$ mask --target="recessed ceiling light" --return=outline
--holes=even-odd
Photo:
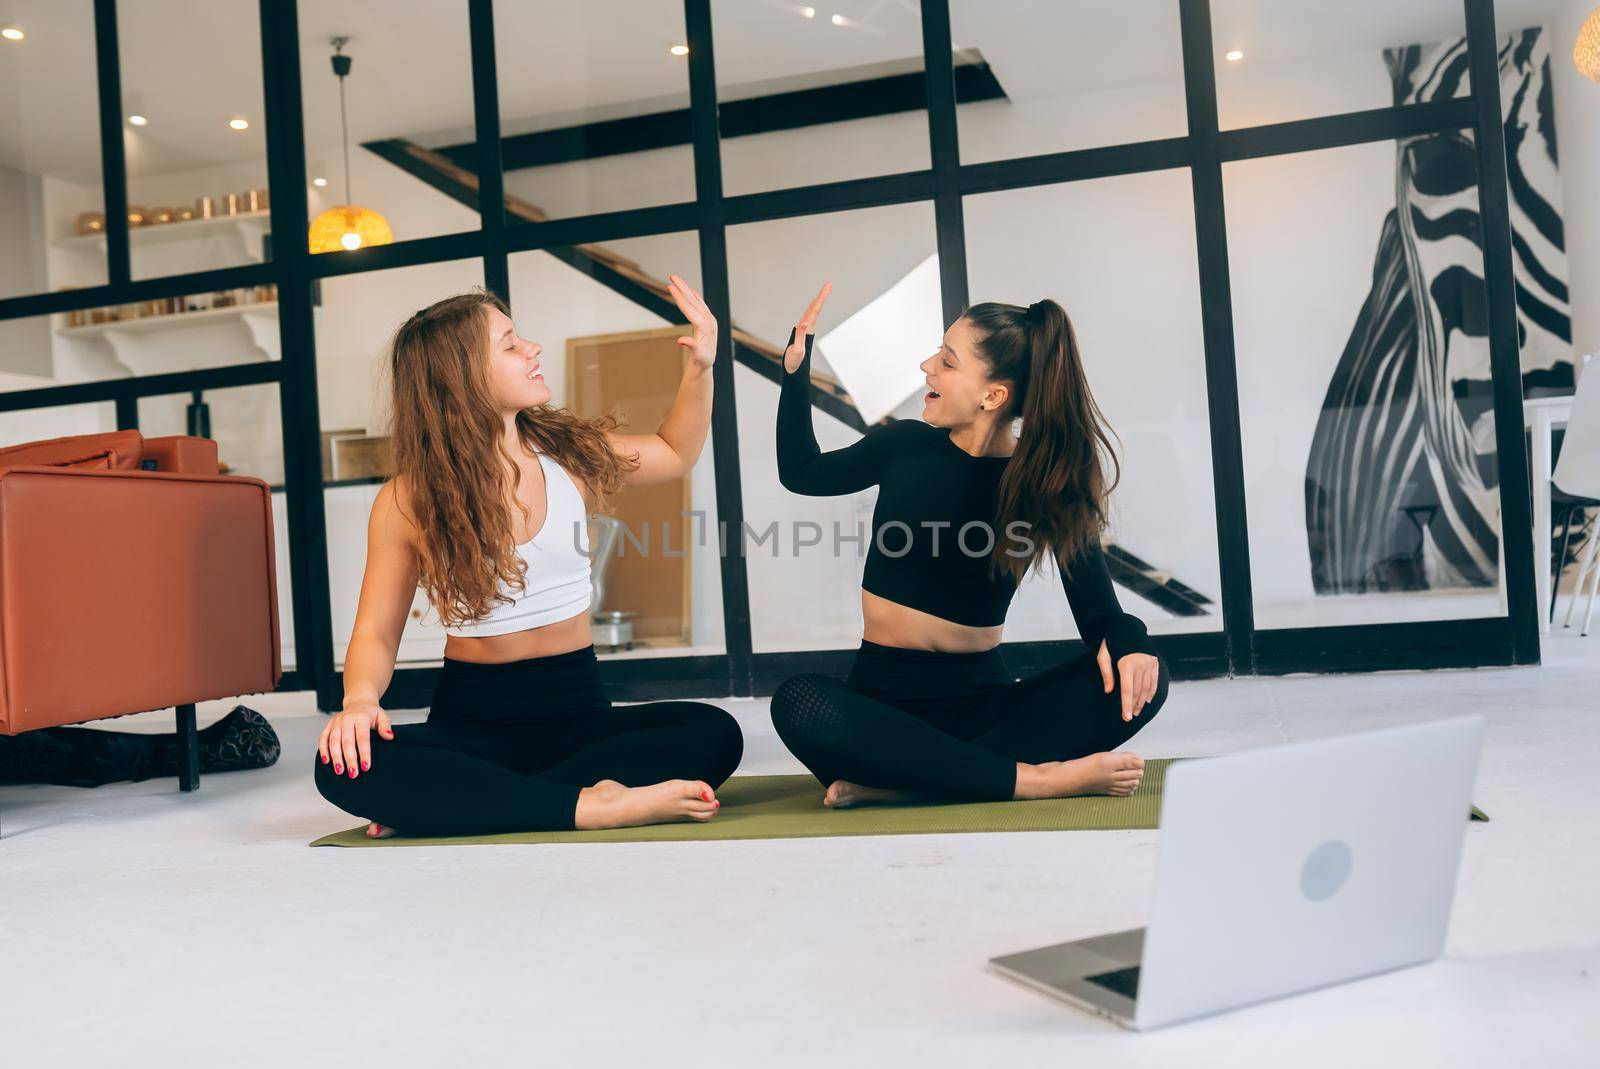
[[[805,6],[800,9],[802,16],[808,19],[812,19],[815,18],[816,12],[816,8],[809,6]]]
[[[328,180],[324,177],[317,177],[313,178],[312,183],[314,186],[319,188],[328,186]]]
[[[23,40],[25,36],[24,31],[19,27],[13,24],[8,24],[0,28],[0,35],[7,39],[17,41]]]
[[[1244,53],[1239,50],[1231,50],[1225,54],[1225,58],[1231,62],[1236,62],[1241,61],[1244,57]]]
[[[841,26],[845,25],[846,20],[844,16],[837,13],[831,16],[831,23],[836,26]]]
[[[686,44],[674,44],[669,49],[670,53],[675,56],[686,56],[690,50]]]
[[[144,126],[149,122],[146,116],[139,114],[133,114],[128,117],[129,124],[136,126]]]
[[[242,118],[234,118],[229,121],[229,126],[235,130],[244,130],[248,128],[249,124],[247,120]]]

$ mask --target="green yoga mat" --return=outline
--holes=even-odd
[[[374,841],[364,835],[365,825],[319,838],[311,846],[388,848],[392,847],[609,842],[649,842],[797,838],[831,836],[965,833],[969,832],[1152,829],[1158,827],[1164,777],[1171,759],[1150,759],[1140,789],[1126,798],[1088,797],[1020,802],[930,803],[829,810],[821,805],[822,787],[809,775],[735,776],[717,792],[723,804],[718,816],[706,824],[683,823],[591,831],[537,831],[492,835],[426,838],[399,836]],[[1474,819],[1488,819],[1474,808]]]

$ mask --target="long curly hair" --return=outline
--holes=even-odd
[[[522,591],[526,567],[515,546],[511,510],[521,479],[520,469],[504,444],[504,416],[493,394],[489,369],[488,306],[511,315],[499,296],[481,287],[437,302],[413,314],[396,330],[389,347],[389,372],[392,379],[390,437],[394,479],[404,490],[418,534],[419,582],[444,625],[457,626],[484,617],[496,601],[511,602],[498,590],[501,581]],[[592,490],[597,510],[621,487],[624,473],[637,468],[637,459],[618,456],[605,435],[620,424],[616,413],[590,420],[546,404],[517,412],[516,426],[522,445],[543,451]]]

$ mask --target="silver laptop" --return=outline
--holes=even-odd
[[[1468,816],[1485,720],[1471,716],[1175,763],[1166,774],[1155,892],[1148,927],[994,958],[989,967],[1008,977],[1134,1029],[1148,1029],[1435,959],[1441,954]]]

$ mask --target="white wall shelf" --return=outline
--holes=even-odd
[[[110,333],[145,333],[175,330],[216,323],[220,320],[266,315],[276,316],[277,301],[251,303],[189,312],[148,316],[109,322],[87,324],[55,328],[58,334],[73,337],[101,336]]]
[[[79,353],[109,346],[119,369],[116,373],[136,375],[153,374],[260,359],[281,360],[277,301],[265,301],[199,311],[150,316],[103,323],[55,328],[58,338],[77,343],[67,348]]]
[[[148,224],[129,228],[130,246],[136,246],[200,239],[237,233],[246,238],[266,232],[270,222],[270,210],[258,211],[163,223]],[[106,244],[104,232],[74,235],[52,242],[56,248],[104,251]]]

